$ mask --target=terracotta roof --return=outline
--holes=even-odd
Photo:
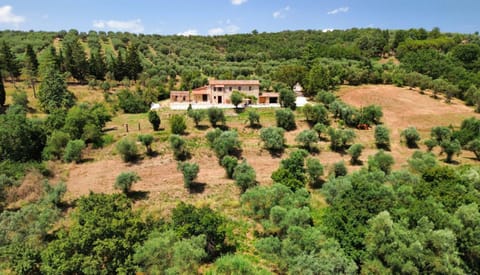
[[[186,95],[184,94],[188,95],[189,93],[189,91],[170,91],[170,95],[171,94]]]
[[[211,85],[260,85],[260,84],[259,80],[210,80],[209,83]]]
[[[269,92],[265,93],[263,93],[259,96],[262,97],[279,97],[279,93]]]
[[[191,90],[194,91],[201,91],[209,89],[208,88],[208,86],[204,86]]]

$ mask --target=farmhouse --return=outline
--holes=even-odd
[[[241,93],[246,97],[245,102],[251,103],[251,99],[256,102],[265,104],[274,103],[278,103],[278,93],[272,93],[260,94],[260,82],[257,80],[210,80],[208,85],[195,89],[190,93],[187,91],[171,91],[170,96],[171,102],[185,102],[219,104],[231,104],[230,98],[233,91],[237,91]]]

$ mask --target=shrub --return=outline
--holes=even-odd
[[[376,105],[368,105],[370,106],[364,107],[361,111],[361,118],[360,123],[364,123],[369,125],[378,124],[379,124],[383,114],[381,107]]]
[[[427,147],[427,149],[429,152],[433,150],[434,147],[438,145],[437,141],[433,139],[428,139],[424,141],[424,143]]]
[[[428,170],[438,165],[437,163],[437,159],[435,157],[431,152],[427,152],[415,151],[410,159],[408,159],[408,163],[411,169],[422,174],[423,174]]]
[[[153,142],[154,138],[153,136],[149,134],[144,134],[146,135],[139,135],[138,137],[138,141],[139,141],[145,146],[147,151],[147,155],[152,155],[152,150],[151,145]]]
[[[132,92],[126,89],[123,90],[122,90],[118,93],[119,107],[126,113],[143,113],[147,111],[148,110],[148,106],[144,101],[141,96],[137,93]]]
[[[160,117],[158,115],[156,111],[151,110],[151,111],[148,112],[148,119],[152,126],[154,131],[158,131],[161,123]]]
[[[322,105],[316,105],[312,106],[308,104],[303,107],[303,112],[305,116],[307,122],[309,122],[311,126],[312,125],[319,123],[321,123],[327,125],[329,124],[328,110]]]
[[[292,110],[283,108],[276,111],[275,115],[276,117],[276,126],[284,129],[288,131],[296,129],[295,118],[294,114]]]
[[[181,137],[178,135],[171,135],[169,139],[170,144],[173,151],[174,156],[175,160],[179,161],[183,161],[189,158],[190,154],[188,150],[186,145],[186,141]]]
[[[70,138],[69,134],[62,131],[56,130],[54,130],[51,135],[47,138],[47,143],[42,153],[42,157],[46,160],[59,159],[63,156],[64,149],[68,143],[70,139]]]
[[[82,156],[82,151],[85,147],[85,142],[82,140],[70,140],[65,148],[65,151],[63,157],[64,161],[68,163],[74,161],[78,163],[81,160]]]
[[[240,189],[242,193],[246,191],[249,188],[253,187],[257,185],[256,176],[255,170],[245,161],[241,162],[243,163],[238,164],[234,170],[233,177],[234,180],[237,185]]]
[[[243,95],[238,91],[233,91],[230,97],[232,104],[236,107],[234,108],[238,108],[238,106],[243,100]]]
[[[212,107],[207,110],[207,112],[208,118],[212,126],[212,127],[216,127],[218,122],[220,122],[223,124],[225,124],[226,120],[226,118],[223,110],[215,107]]]
[[[225,168],[227,175],[228,178],[232,180],[233,176],[234,171],[238,164],[238,160],[236,157],[230,156],[226,155],[228,156],[224,156],[221,161],[221,166]]]
[[[312,186],[317,184],[320,180],[320,178],[323,174],[324,172],[324,168],[318,159],[312,158],[307,158],[306,163],[306,171],[309,177],[309,181]]]
[[[392,156],[391,155],[386,153],[382,150],[380,150],[374,155],[369,157],[368,160],[368,167],[369,171],[373,171],[378,170],[382,171],[386,174],[390,174],[392,165],[394,164],[394,160]]]
[[[136,144],[135,141],[131,140],[127,138],[123,138],[117,143],[116,148],[117,150],[120,154],[123,160],[123,161],[128,162],[135,161],[137,158],[138,149]]]
[[[295,139],[296,142],[301,143],[304,148],[308,151],[312,151],[314,148],[314,146],[313,145],[318,142],[319,138],[319,137],[316,131],[312,130],[305,130],[301,132],[300,132],[296,138]]]
[[[474,153],[476,157],[477,160],[480,160],[480,138],[477,138],[471,141],[467,144],[466,149]]]
[[[331,149],[335,151],[344,150],[348,143],[352,142],[356,136],[354,131],[350,129],[336,129],[330,126],[327,130],[328,135],[330,136],[331,148]]]
[[[265,128],[260,131],[260,137],[264,144],[264,148],[270,151],[271,152],[280,152],[284,150],[285,144],[284,130],[283,128],[275,127],[267,127],[269,128]]]
[[[374,135],[377,148],[388,150],[390,149],[390,136],[388,128],[382,125],[378,125],[375,129]]]
[[[347,168],[343,160],[338,162],[334,163],[332,170],[332,174],[336,177],[346,176],[348,172]]]
[[[279,92],[279,98],[281,106],[285,108],[290,108],[288,109],[294,110],[296,107],[296,97],[295,93],[291,90],[287,88],[281,88]]]
[[[438,127],[433,127],[431,130],[431,138],[437,142],[437,144],[439,144],[444,141],[450,141],[452,137],[452,132],[450,128],[443,126],[436,126]]]
[[[124,194],[126,194],[130,191],[131,187],[133,184],[141,179],[136,172],[123,172],[119,175],[118,175],[115,181],[114,187],[117,189],[121,190]]]
[[[362,153],[364,146],[361,144],[354,144],[352,145],[351,145],[347,151],[347,152],[351,157],[350,163],[353,165],[358,164],[359,162],[359,158]]]
[[[204,119],[205,115],[205,112],[206,111],[197,109],[193,110],[193,109],[187,112],[187,113],[190,118],[192,118],[196,126],[198,127],[200,122]]]
[[[249,110],[248,113],[248,119],[249,125],[252,129],[253,128],[257,126],[260,125],[260,116],[258,112],[254,110]]]
[[[331,92],[329,92],[322,90],[320,91],[319,91],[315,97],[315,101],[320,102],[326,105],[330,104],[331,103],[336,99],[334,94]]]
[[[196,178],[198,174],[199,170],[199,168],[198,164],[194,163],[183,162],[179,162],[177,168],[178,170],[182,172],[183,175],[184,185],[186,188],[190,188],[193,182]]]
[[[13,103],[14,105],[18,105],[23,107],[25,109],[29,108],[28,107],[28,102],[29,104],[27,93],[23,90],[16,90],[12,95]]]
[[[172,117],[170,119],[171,130],[172,134],[183,135],[187,127],[186,124],[184,116],[175,114],[177,115],[172,115]]]
[[[461,151],[461,146],[459,141],[455,139],[456,140],[448,141],[444,141],[440,143],[441,149],[442,147],[442,152],[446,153],[447,156],[445,161],[448,163],[450,163],[452,162],[452,158],[454,154],[459,155]]]
[[[418,147],[417,143],[420,139],[420,135],[415,127],[408,127],[401,132],[401,137],[405,138],[406,143],[409,148],[414,148]]]
[[[225,155],[238,155],[241,150],[241,144],[238,138],[238,133],[235,131],[225,131],[220,134],[211,144],[212,148],[220,161]]]
[[[308,154],[308,152],[302,149],[300,149],[295,151],[291,152],[288,158],[282,160],[280,164],[280,168],[272,173],[271,177],[274,182],[282,184],[289,187],[293,191],[305,187],[305,158]]]

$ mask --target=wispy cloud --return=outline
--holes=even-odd
[[[273,18],[277,19],[281,19],[286,17],[286,15],[290,9],[290,6],[287,6],[283,8],[274,12],[273,11],[272,17],[273,15]]]
[[[249,0],[231,0],[231,3],[234,5],[241,5],[247,2]]]
[[[333,31],[335,29],[330,28],[329,28],[322,29],[322,33],[323,31],[324,33]]]
[[[327,12],[328,15],[334,15],[340,13],[345,13],[349,11],[349,7],[347,6],[345,7],[341,7]]]
[[[215,28],[213,28],[208,30],[208,35],[214,36],[217,35],[223,35],[225,32],[223,28],[219,27]]]
[[[134,20],[121,21],[113,20],[94,20],[93,23],[93,27],[99,29],[107,29],[117,31],[125,31],[129,32],[140,33],[144,31],[144,27],[140,19],[136,19]]]
[[[214,35],[233,34],[237,34],[240,29],[240,27],[232,23],[230,19],[226,19],[225,23],[222,21],[218,21],[218,23],[220,26],[213,28],[209,29],[207,33],[209,35],[216,36]]]
[[[11,5],[0,6],[0,23],[7,24],[11,24],[15,26],[17,26],[25,21],[25,17],[16,15],[12,12],[13,9]]]
[[[188,29],[188,30],[178,33],[177,34],[177,35],[184,36],[194,36],[199,35],[198,30],[194,29]]]

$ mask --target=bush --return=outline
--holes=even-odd
[[[184,185],[186,188],[190,188],[193,182],[197,177],[199,171],[199,167],[198,164],[194,163],[183,162],[179,162],[177,168],[178,170],[182,172],[183,175]]]
[[[353,165],[358,164],[359,162],[359,158],[362,153],[364,146],[361,144],[354,144],[352,145],[351,145],[347,151],[347,152],[351,157],[350,163]]]
[[[133,184],[141,179],[136,172],[123,172],[119,175],[118,175],[115,181],[114,187],[117,189],[121,190],[124,194],[126,194],[130,191],[131,187]]]
[[[418,147],[417,142],[420,141],[420,135],[415,127],[408,127],[401,132],[401,137],[405,138],[406,143],[409,148],[416,148]]]
[[[312,106],[308,104],[303,107],[303,112],[305,116],[306,120],[306,121],[310,123],[310,125],[314,125],[318,123],[321,123],[327,125],[329,124],[328,110],[322,105],[316,105]]]
[[[154,137],[153,136],[149,134],[144,134],[146,135],[139,135],[138,137],[138,141],[139,141],[145,146],[147,151],[147,155],[152,155],[152,151],[151,144],[153,143],[154,139]]]
[[[238,155],[241,150],[241,144],[238,138],[238,133],[235,131],[226,131],[221,133],[218,137],[214,139],[214,141],[210,143],[212,148],[220,161],[225,155]]]
[[[198,127],[200,122],[204,119],[205,115],[205,112],[206,111],[197,109],[193,110],[193,109],[187,112],[187,113],[190,118],[192,118],[196,126]]]
[[[118,93],[119,107],[126,113],[143,113],[147,111],[148,111],[148,106],[144,101],[142,97],[138,93],[134,93],[126,89],[123,90],[122,90]]]
[[[123,138],[117,143],[116,148],[117,150],[120,154],[123,160],[123,161],[128,162],[135,161],[137,158],[138,149],[136,144],[135,141],[131,140],[127,138]]]
[[[16,90],[12,95],[13,103],[14,105],[18,105],[23,107],[25,109],[29,108],[28,107],[28,102],[29,104],[27,93],[23,90]]]
[[[260,125],[260,117],[259,113],[255,110],[249,110],[247,114],[248,114],[248,118],[249,126],[252,128],[256,127],[256,126]]]
[[[326,105],[330,104],[331,103],[336,99],[334,94],[331,92],[329,92],[321,90],[322,91],[319,91],[315,97],[315,101],[320,102]]]
[[[456,140],[448,141],[444,141],[440,143],[441,149],[442,147],[442,152],[446,153],[447,156],[445,161],[448,163],[450,163],[452,162],[452,158],[454,154],[459,155],[461,151],[461,146],[459,141],[455,139]]]
[[[47,143],[45,148],[43,149],[42,156],[44,160],[60,159],[63,155],[64,150],[70,139],[70,138],[69,134],[62,131],[56,130],[52,132],[52,133],[47,139]]]
[[[215,107],[212,107],[207,110],[207,114],[212,127],[216,127],[218,122],[220,122],[223,124],[225,124],[226,120],[226,118],[223,110]]]
[[[243,100],[243,95],[238,91],[233,91],[230,97],[232,104],[236,107],[234,108],[238,108],[238,106]]]
[[[285,108],[290,108],[288,109],[294,110],[296,107],[296,96],[292,89],[285,88],[281,88],[279,92],[279,98],[281,106]]]
[[[276,119],[276,126],[284,129],[288,131],[296,129],[295,118],[294,114],[292,110],[283,108],[276,111],[275,115]]]
[[[80,162],[80,161],[82,157],[82,151],[85,147],[85,142],[82,140],[73,140],[69,141],[65,149],[65,151],[63,157],[64,161],[68,163],[75,161],[76,163]]]
[[[476,157],[477,160],[480,160],[480,138],[477,138],[471,141],[467,144],[466,149],[474,153]]]
[[[374,135],[377,148],[388,150],[390,149],[390,136],[388,128],[382,125],[378,125],[375,129]]]
[[[300,149],[295,151],[291,152],[288,158],[282,160],[280,164],[280,168],[272,173],[271,177],[274,182],[282,184],[289,187],[290,189],[294,191],[304,187],[305,185],[305,158],[308,154],[308,152],[302,149]]]
[[[225,168],[227,175],[227,176],[229,179],[233,179],[233,175],[234,171],[238,164],[238,160],[236,157],[230,156],[226,155],[228,156],[224,156],[221,161],[221,166]]]
[[[187,127],[186,124],[184,116],[180,115],[172,115],[172,117],[170,119],[171,130],[172,134],[183,135]]]
[[[364,123],[370,125],[374,125],[379,124],[383,114],[381,107],[376,105],[370,105],[366,107],[364,107],[361,111],[361,118],[360,123]]]
[[[303,131],[299,133],[297,137],[295,139],[296,142],[301,143],[304,148],[308,151],[312,151],[314,148],[314,146],[313,145],[318,142],[319,138],[319,137],[316,131],[312,130],[303,130]]]
[[[248,189],[257,185],[256,176],[255,170],[245,161],[241,162],[243,163],[238,164],[234,170],[233,177],[234,180],[237,185],[240,189],[242,193],[246,191]]]
[[[284,130],[283,128],[275,127],[270,127],[266,128],[263,128],[260,132],[260,137],[264,144],[264,148],[270,151],[271,152],[280,152],[284,150],[285,144]]]
[[[158,131],[161,123],[160,117],[158,115],[156,111],[152,111],[152,110],[148,112],[148,119],[152,126],[154,131]]]
[[[438,145],[437,141],[433,139],[428,139],[424,141],[424,143],[427,147],[427,149],[429,152],[433,150],[434,147]]]
[[[318,159],[312,158],[307,158],[306,163],[306,171],[309,177],[309,181],[312,186],[314,186],[320,181],[320,177],[322,176],[324,172],[324,168]]]
[[[332,174],[336,177],[346,176],[348,172],[347,168],[343,160],[338,162],[334,163],[332,170]]]
[[[180,161],[184,161],[190,157],[190,154],[188,150],[186,145],[186,141],[181,137],[178,135],[171,135],[169,139],[170,144],[173,151],[174,156],[175,160]]]
[[[408,159],[408,163],[411,169],[421,174],[423,174],[428,170],[438,165],[437,163],[437,159],[435,157],[431,152],[427,152],[415,151],[410,159]]]
[[[336,129],[330,126],[327,130],[328,135],[330,136],[331,148],[334,151],[340,151],[345,149],[348,143],[352,142],[356,136],[354,131],[350,129]]]
[[[378,170],[382,171],[386,174],[390,174],[392,165],[394,164],[394,160],[392,156],[391,155],[386,153],[382,150],[380,150],[374,155],[369,157],[368,160],[368,167],[369,171],[373,171]]]

